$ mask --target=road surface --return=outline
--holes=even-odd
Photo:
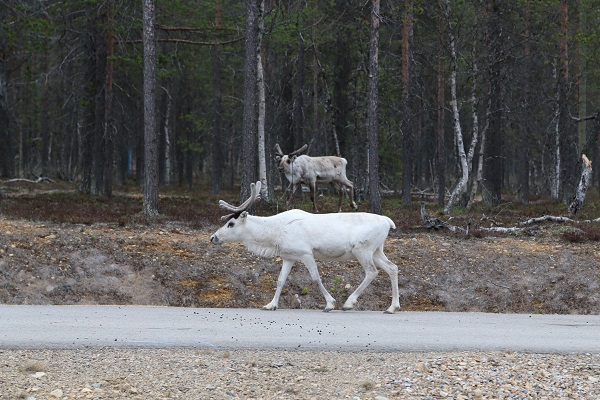
[[[253,309],[219,309],[131,306],[42,306],[0,305],[0,349],[10,349],[112,347],[153,347],[157,348],[180,347],[235,349],[364,351],[399,351],[403,352],[440,351],[510,351],[544,353],[600,353],[600,316],[463,313],[425,312],[402,312],[392,315],[368,311],[334,311],[327,313],[316,310],[279,310],[272,312]]]

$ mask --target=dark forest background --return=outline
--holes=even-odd
[[[592,188],[599,188],[600,82],[600,2],[593,0],[441,0],[305,1],[155,0],[154,28],[156,49],[156,122],[159,185],[205,185],[215,193],[237,187],[246,167],[243,156],[244,136],[258,132],[243,125],[263,122],[243,115],[249,110],[244,90],[248,83],[246,47],[249,29],[257,30],[259,52],[264,72],[265,157],[270,190],[287,184],[276,168],[273,149],[277,142],[286,153],[309,143],[308,155],[340,155],[348,160],[348,177],[354,182],[359,200],[369,197],[369,132],[378,138],[378,174],[381,191],[401,194],[405,205],[422,195],[446,204],[458,183],[465,179],[457,204],[468,208],[474,199],[495,205],[507,196],[523,203],[542,197],[567,203],[573,198],[580,178],[583,153],[593,162]],[[83,193],[110,196],[114,188],[132,181],[144,185],[144,57],[141,0],[0,0],[0,178],[46,178],[75,182]],[[368,124],[369,107],[376,101],[377,124]],[[378,41],[374,42],[373,15],[378,22]],[[369,87],[376,70],[376,91]],[[373,42],[378,47],[378,58],[373,59]],[[254,88],[260,102],[259,85]]]

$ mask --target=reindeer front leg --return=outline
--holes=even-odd
[[[293,197],[300,183],[290,183],[291,188],[290,191],[289,195],[286,202],[287,207],[289,208],[292,203]]]
[[[261,308],[265,310],[273,311],[277,309],[278,305],[279,298],[285,283],[289,274],[294,263],[293,261],[287,260],[284,259],[280,273],[278,278],[276,291],[274,296],[271,302]]]
[[[310,254],[306,254],[302,259],[302,261],[309,272],[311,278],[318,286],[321,292],[326,300],[326,306],[323,311],[328,312],[335,309],[335,305],[336,301],[326,289],[323,284],[319,273],[318,268],[313,256]]]
[[[311,199],[313,204],[313,210],[316,214],[318,211],[316,204],[316,181],[314,182],[309,182],[309,186]]]

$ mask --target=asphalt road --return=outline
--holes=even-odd
[[[421,312],[402,312],[392,315],[368,311],[334,311],[327,313],[316,310],[289,310],[265,311],[254,309],[219,309],[123,306],[40,306],[0,305],[0,349],[10,349],[112,347],[181,347],[235,349],[366,351],[399,351],[406,352],[429,351],[510,351],[546,353],[600,353],[600,316],[501,314]]]

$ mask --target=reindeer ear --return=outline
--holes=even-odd
[[[248,212],[246,211],[245,211],[240,214],[239,219],[243,221],[248,216]]]
[[[276,155],[275,158],[276,161],[279,162],[281,161],[282,157],[278,155]]]

